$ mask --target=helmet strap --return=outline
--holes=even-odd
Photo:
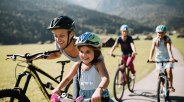
[[[68,35],[67,40],[67,44],[63,49],[63,50],[68,47],[71,42],[72,42],[73,38],[72,36],[70,40],[69,39],[69,34],[73,31],[68,31],[67,33]]]

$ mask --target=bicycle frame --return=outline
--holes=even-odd
[[[127,66],[125,62],[121,63],[123,62],[119,62],[118,67],[119,68],[122,70],[122,74],[125,75],[121,77],[123,77],[125,81],[128,81],[129,79],[128,80],[130,72],[129,66]],[[115,57],[117,56],[120,57],[123,55],[117,55],[113,54],[112,56]],[[123,68],[121,68],[122,65]],[[131,56],[130,54],[129,56]],[[122,61],[122,60],[121,59],[121,61]],[[129,84],[130,83],[128,83],[128,84]]]
[[[15,85],[15,88],[19,87],[19,85],[21,81],[21,79],[25,76],[27,76],[25,83],[23,87],[22,93],[23,92],[25,95],[31,78],[33,75],[34,79],[42,92],[45,97],[48,101],[50,100],[50,96],[46,89],[46,88],[50,88],[51,90],[54,89],[50,83],[48,82],[45,84],[42,82],[38,74],[38,72],[45,76],[51,80],[57,83],[58,85],[59,83],[59,81],[54,78],[50,75],[45,72],[37,67],[31,63],[28,63],[28,67],[26,67],[25,71],[22,73],[18,75],[18,78]]]
[[[121,101],[124,99],[122,99],[124,94],[124,90],[127,83],[128,87],[128,90],[131,92],[133,92],[135,81],[135,79],[131,79],[130,76],[130,71],[129,66],[125,66],[127,65],[123,62],[123,63],[119,61],[118,60],[118,64],[116,72],[114,78],[113,90],[114,96],[117,101]],[[114,57],[118,56],[119,57],[123,56],[121,55],[113,55],[115,54],[111,55]],[[121,74],[123,76],[118,76]],[[118,79],[121,78],[123,79]],[[120,88],[121,87],[123,88]]]
[[[64,71],[64,66],[65,64],[70,62],[69,60],[65,61],[57,61],[62,64],[62,67],[61,74],[55,78],[50,75],[33,64],[33,60],[37,59],[38,58],[44,58],[48,56],[49,54],[60,51],[58,50],[52,50],[54,51],[50,51],[42,53],[38,53],[30,55],[31,54],[26,53],[25,55],[17,54],[7,55],[7,59],[11,59],[15,61],[16,61],[16,58],[19,57],[26,59],[26,61],[24,61],[18,60],[22,62],[22,63],[26,63],[26,66],[21,65],[18,63],[17,62],[17,66],[25,67],[24,71],[20,74],[18,76],[17,80],[15,84],[14,89],[20,89],[18,90],[22,92],[20,93],[26,94],[27,89],[30,81],[31,77],[34,77],[34,79],[36,83],[45,97],[46,99],[46,100],[50,101],[50,95],[47,89],[53,90],[54,88],[50,82],[43,82],[39,76],[40,74],[46,77],[52,81],[54,83],[59,84],[59,83],[62,79]],[[23,87],[19,87],[22,79],[24,77],[26,77],[25,84],[24,82]],[[65,88],[63,92],[67,92],[69,87],[71,83],[71,81],[66,88]],[[60,81],[56,80],[59,78],[60,78]],[[14,100],[14,98],[11,98],[11,100]]]
[[[164,63],[168,63],[173,61],[149,61],[149,60],[146,62],[151,63],[161,63],[162,68],[159,70],[159,79],[157,89],[157,101],[160,102],[160,93],[161,95],[160,88],[160,84],[164,84],[164,89],[165,87],[164,92],[164,99],[165,101],[169,99],[169,93],[168,84],[168,80],[166,70],[164,67]],[[177,62],[177,60],[174,61]]]

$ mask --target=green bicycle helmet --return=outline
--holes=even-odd
[[[128,31],[128,25],[122,25],[120,28],[121,32],[123,30],[124,31]]]
[[[74,20],[70,18],[67,16],[60,16],[55,18],[51,21],[51,22],[48,28],[49,29],[56,29],[57,28],[68,29],[72,31],[74,31],[75,27],[75,25]]]
[[[156,32],[166,32],[167,28],[165,25],[158,25],[156,28]]]
[[[85,45],[89,45],[97,48],[102,46],[102,43],[100,38],[95,34],[91,32],[85,32],[84,34],[80,35],[78,39],[77,40],[75,45],[78,47],[79,46]]]

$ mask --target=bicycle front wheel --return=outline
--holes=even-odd
[[[16,89],[2,89],[4,90],[0,90],[0,102],[30,102],[30,101],[27,96],[23,94],[20,90]]]
[[[166,89],[163,84],[164,83],[164,79],[159,79],[157,89],[157,102],[166,102]]]
[[[122,74],[124,74],[120,68],[118,68],[115,74],[113,86],[113,90],[114,96],[117,101],[122,101],[123,95],[124,94],[125,82],[124,78],[121,76],[125,76]]]

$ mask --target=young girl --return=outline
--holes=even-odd
[[[102,44],[100,39],[97,35],[90,32],[86,32],[80,36],[79,37],[76,43],[76,46],[79,50],[79,54],[81,61],[77,62],[73,65],[72,69],[66,77],[67,78],[63,79],[57,87],[57,88],[53,90],[53,93],[59,93],[60,91],[60,89],[64,88],[73,78],[78,72],[79,77],[79,81],[80,89],[79,94],[80,96],[84,96],[85,100],[87,98],[91,98],[91,101],[94,102],[101,102],[101,97],[105,96],[105,97],[109,96],[109,94],[107,88],[107,87],[109,83],[109,77],[106,67],[103,63],[99,63],[103,60],[98,59],[100,58],[98,57],[102,54],[101,53],[100,49]]]
[[[166,26],[164,25],[160,25],[156,27],[156,31],[157,35],[153,40],[153,41],[150,53],[149,60],[150,61],[152,61],[152,58],[155,50],[156,48],[156,52],[155,59],[157,61],[167,61],[169,60],[174,62],[175,60],[173,56],[172,50],[171,47],[171,40],[166,34],[165,36],[166,32]],[[170,91],[174,92],[175,90],[173,86],[173,74],[172,76],[173,63],[164,63],[164,68],[166,68],[167,76],[169,81],[169,85]],[[156,68],[158,69],[162,68],[161,64],[156,63]]]
[[[122,35],[118,37],[111,50],[109,53],[111,54],[109,55],[112,55],[114,50],[115,50],[119,43],[121,45],[122,59],[122,61],[126,63],[127,66],[130,66],[131,73],[133,74],[132,79],[135,79],[135,75],[136,71],[135,72],[133,61],[135,57],[136,53],[137,55],[136,50],[132,37],[128,35],[128,25],[122,25],[120,28],[121,34]],[[121,79],[121,74],[120,77]]]

